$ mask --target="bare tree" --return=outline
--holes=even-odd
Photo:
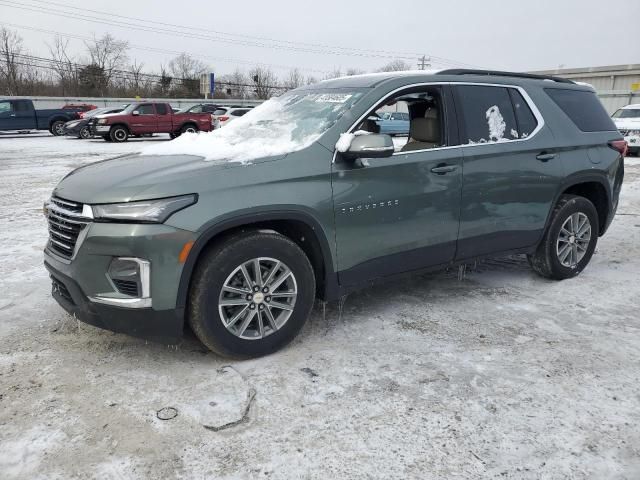
[[[180,82],[179,93],[186,96],[199,96],[199,85],[200,75],[206,73],[207,69],[207,65],[186,53],[182,53],[170,61],[169,68],[175,78]]]
[[[169,73],[167,67],[161,64],[160,71],[160,78],[157,84],[157,89],[159,96],[164,97],[168,96],[170,91],[173,78]]]
[[[345,74],[346,76],[350,76],[359,75],[365,73],[363,70],[355,68],[350,68],[346,70]]]
[[[68,46],[69,40],[63,40],[61,36],[56,36],[52,45],[47,44],[52,58],[51,64],[53,69],[59,80],[59,84],[62,90],[62,95],[71,94],[78,94],[78,71],[76,59],[68,54]]]
[[[306,85],[310,85],[313,84],[318,83],[318,79],[316,77],[312,76],[308,76],[305,81]]]
[[[232,98],[244,98],[248,96],[249,92],[248,86],[249,82],[247,75],[240,69],[236,68],[233,73],[221,76],[217,81],[221,85],[222,92],[218,88],[215,93],[222,93]]]
[[[95,38],[90,42],[85,42],[90,59],[90,64],[101,71],[104,79],[105,85],[98,85],[99,90],[104,94],[112,80],[116,71],[124,69],[127,61],[128,42],[119,40],[107,33],[100,38]]]
[[[276,88],[276,77],[272,70],[267,67],[256,66],[249,73],[250,78],[254,86],[256,97],[260,99],[267,99],[274,95]]]
[[[343,76],[341,69],[338,67],[339,68],[334,68],[332,71],[327,73],[323,78],[326,79],[330,79],[337,78]]]
[[[377,70],[379,72],[385,72],[402,71],[411,70],[412,66],[403,60],[393,60]]]
[[[24,50],[21,37],[14,31],[1,27],[0,32],[0,79],[4,85],[4,89],[8,95],[21,95],[24,71],[24,66],[27,62],[24,61]]]
[[[142,71],[144,63],[138,63],[137,60],[134,60],[129,67],[129,71],[130,75],[129,80],[130,86],[134,91],[135,95],[139,95],[143,89],[144,83],[144,75]]]
[[[295,68],[290,70],[288,75],[284,82],[284,86],[288,89],[294,89],[299,87],[304,84],[304,77],[299,69]]]

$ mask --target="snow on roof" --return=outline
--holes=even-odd
[[[442,71],[442,69],[431,69],[427,70],[409,70],[386,72],[381,72],[369,73],[354,75],[347,75],[323,80],[319,83],[329,82],[333,80],[338,80],[362,78],[364,79],[368,78],[375,79],[379,78],[382,79],[390,77],[396,77],[414,75],[434,75]]]
[[[640,108],[640,104],[632,104],[628,105],[620,108],[623,109],[638,109]]]

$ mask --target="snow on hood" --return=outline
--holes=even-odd
[[[185,134],[170,142],[149,146],[142,151],[140,155],[194,155],[202,157],[206,161],[214,161],[239,162],[245,164],[259,158],[283,155],[306,148],[316,141],[352,104],[354,95],[348,94],[336,95],[304,92],[270,99],[246,114],[223,127],[207,133]]]

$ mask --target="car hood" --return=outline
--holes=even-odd
[[[640,118],[635,119],[629,118],[625,118],[627,119],[618,119],[614,120],[614,123],[618,129],[636,129],[640,128]]]
[[[63,178],[54,190],[53,195],[70,200],[90,204],[122,202],[166,197],[199,192],[213,188],[217,185],[228,186],[227,179],[233,170],[250,167],[241,163],[228,161],[208,162],[199,156],[189,155],[145,155],[133,154],[97,162],[76,169]],[[270,157],[252,161],[252,164],[274,161],[286,157],[284,155],[277,157]]]

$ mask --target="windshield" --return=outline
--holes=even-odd
[[[613,118],[621,119],[622,118],[640,118],[640,109],[620,109],[613,114]]]
[[[343,90],[295,90],[276,98],[271,99],[225,126],[210,133],[198,135],[184,135],[172,142],[149,147],[142,154],[189,154],[202,156],[209,160],[223,160],[244,162],[256,158],[286,154],[307,147],[315,141],[351,108],[363,95],[363,90],[342,91]]]

